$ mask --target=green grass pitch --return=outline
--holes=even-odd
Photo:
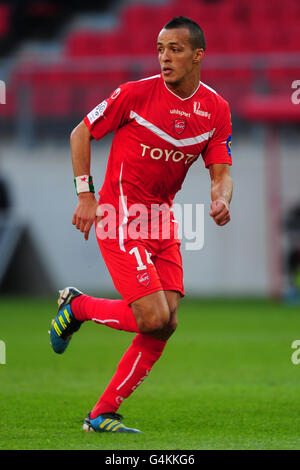
[[[122,354],[130,343],[134,334],[117,331],[90,322],[83,325],[80,331],[75,334],[65,354],[57,356],[50,347],[48,331],[50,322],[56,311],[55,300],[2,297],[0,301],[0,339],[6,344],[6,364],[0,364],[0,449],[128,449],[168,450],[233,449],[300,449],[299,401],[300,365],[294,365],[291,360],[293,340],[300,339],[300,307],[290,307],[277,303],[259,300],[183,300],[179,312],[179,327],[167,346],[163,355],[146,380],[123,404],[120,411],[125,417],[124,424],[143,430],[141,435],[83,433],[82,422],[108,383]]]

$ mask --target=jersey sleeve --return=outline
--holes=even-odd
[[[99,140],[107,134],[118,129],[129,121],[130,107],[130,103],[133,97],[131,95],[128,84],[123,84],[112,93],[108,98],[104,100],[85,116],[83,120],[90,131],[94,139]]]
[[[232,165],[231,148],[232,127],[230,111],[228,103],[225,100],[224,103],[219,111],[217,118],[215,122],[215,130],[205,150],[202,154],[203,159],[206,167],[212,164],[217,163],[224,163]]]

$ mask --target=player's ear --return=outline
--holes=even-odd
[[[200,48],[198,48],[194,50],[194,57],[193,62],[196,63],[200,63],[204,56],[204,49]]]

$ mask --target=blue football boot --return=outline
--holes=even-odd
[[[137,433],[141,433],[141,431],[137,429],[125,427],[121,420],[122,420],[122,416],[116,413],[104,413],[93,419],[90,418],[90,412],[87,416],[84,421],[83,430],[87,432],[106,432]]]
[[[73,314],[71,308],[71,301],[76,297],[82,295],[82,292],[77,289],[73,287],[67,287],[64,289],[59,291],[59,295],[58,302],[59,307],[58,312],[56,318],[52,322],[50,333],[50,338],[52,347],[55,352],[59,354],[63,353],[67,347],[69,343],[74,332],[78,331],[80,327],[83,322],[76,319]]]

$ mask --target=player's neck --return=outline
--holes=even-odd
[[[194,75],[196,76],[191,77],[187,80],[177,83],[167,83],[165,82],[166,87],[173,93],[182,99],[185,99],[191,96],[192,96],[199,86],[200,78],[200,74]]]

